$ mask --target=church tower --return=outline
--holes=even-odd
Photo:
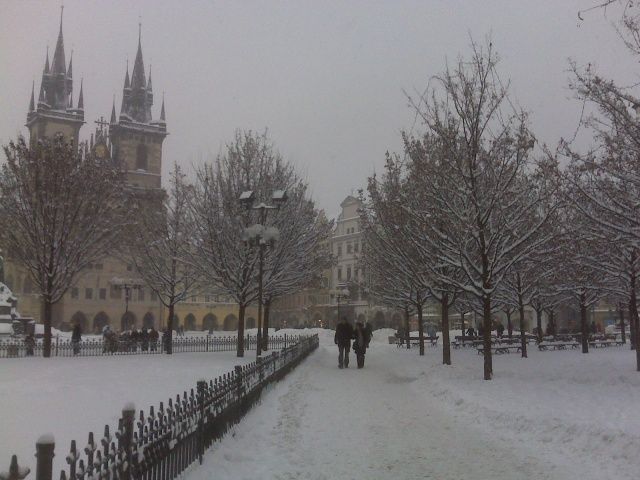
[[[62,9],[61,7],[60,28],[52,62],[50,66],[48,48],[40,86],[37,104],[35,103],[34,86],[33,84],[26,126],[28,127],[32,141],[42,137],[51,137],[58,133],[62,133],[66,137],[73,140],[74,144],[78,145],[79,130],[84,123],[83,91],[81,86],[76,108],[73,107],[72,57],[67,68],[65,58],[62,24]]]
[[[120,115],[116,120],[115,102],[112,108],[109,129],[109,135],[112,147],[112,157],[119,163],[126,172],[126,180],[130,187],[152,191],[161,189],[162,144],[167,134],[165,118],[164,98],[159,120],[152,120],[151,109],[153,98],[151,72],[149,72],[148,81],[145,72],[141,44],[141,26],[139,26],[139,42],[132,73],[130,79],[128,64],[125,77]]]

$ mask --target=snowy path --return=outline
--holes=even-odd
[[[434,398],[415,394],[410,385],[419,378],[404,375],[397,363],[392,363],[383,346],[377,345],[367,357],[365,369],[338,370],[336,347],[321,344],[320,349],[264,397],[262,404],[249,413],[237,427],[233,435],[226,438],[209,453],[203,466],[192,469],[189,478],[244,479],[266,478],[283,479],[424,479],[480,479],[575,478],[575,470],[571,472],[563,466],[555,467],[547,460],[535,457],[502,440],[492,440],[488,447],[482,437],[488,433],[477,428],[472,421],[458,420]]]

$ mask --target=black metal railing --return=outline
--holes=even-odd
[[[148,412],[139,411],[136,419],[136,410],[133,404],[125,405],[116,431],[112,432],[107,424],[100,439],[90,431],[86,447],[78,449],[76,440],[72,441],[66,460],[69,469],[60,471],[60,480],[119,479],[139,479],[172,480],[197,460],[202,463],[203,453],[225,434],[231,426],[239,422],[246,412],[256,403],[265,387],[281,378],[318,347],[318,335],[299,337],[297,342],[244,366],[236,366],[234,370],[211,381],[197,381],[197,388],[169,400],[167,404],[161,403],[156,411],[152,406]],[[36,442],[36,469],[35,480],[52,480],[55,443],[53,436],[45,435]],[[17,457],[12,455],[9,471],[0,475],[0,480],[20,480],[29,475],[31,469],[19,466]]]
[[[151,341],[124,339],[113,340],[103,339],[74,342],[70,339],[55,337],[52,342],[51,356],[72,357],[112,355],[151,354],[164,353],[164,344],[162,340]],[[237,347],[237,336],[221,336],[208,335],[195,337],[172,337],[172,353],[193,352],[208,352],[235,351]],[[0,340],[0,358],[9,358],[35,356],[42,356],[43,346],[41,339],[32,343],[23,339],[13,339]],[[279,350],[298,341],[300,335],[288,335],[269,335],[268,340],[269,350]],[[244,350],[256,350],[257,336],[245,336],[244,341]]]

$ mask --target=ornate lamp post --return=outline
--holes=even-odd
[[[125,310],[124,317],[128,317],[128,305],[130,300],[131,294],[131,290],[136,290],[140,289],[142,285],[138,282],[130,280],[124,280],[119,283],[114,283],[114,288],[118,290],[124,290],[125,294]]]
[[[263,202],[253,206],[255,196],[253,191],[245,191],[240,195],[239,200],[248,209],[256,210],[259,215],[259,223],[249,226],[245,228],[243,240],[251,247],[257,247],[259,251],[258,294],[257,344],[256,349],[256,357],[261,356],[262,349],[267,349],[268,333],[265,328],[264,341],[263,346],[262,329],[263,320],[262,316],[263,310],[263,288],[264,250],[267,245],[272,246],[279,238],[279,230],[274,227],[266,227],[267,214],[271,210],[278,210],[283,203],[287,201],[287,194],[285,190],[275,190],[272,195],[272,200],[275,205],[268,205]]]
[[[349,296],[349,292],[344,283],[340,283],[336,285],[336,289],[330,290],[330,295],[336,299],[337,303],[337,319],[336,323],[340,321],[340,302],[343,298],[348,300]]]

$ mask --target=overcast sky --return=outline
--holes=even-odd
[[[169,134],[164,144],[163,176],[174,160],[188,167],[218,153],[237,128],[267,130],[280,151],[307,177],[319,206],[334,217],[342,198],[366,184],[366,178],[383,164],[385,151],[401,151],[400,130],[412,128],[414,116],[402,91],[423,91],[430,77],[442,71],[446,60],[469,54],[469,34],[480,40],[491,31],[494,45],[502,59],[499,69],[503,78],[511,78],[513,96],[531,113],[534,132],[542,142],[555,144],[561,136],[570,137],[576,128],[580,107],[568,89],[568,57],[584,64],[590,62],[611,77],[627,81],[636,80],[637,63],[627,54],[610,24],[616,14],[591,13],[580,23],[576,12],[599,2],[595,0],[560,0],[284,1],[117,1],[65,0],[63,29],[67,62],[72,48],[76,103],[80,77],[84,77],[85,126],[80,135],[87,139],[98,116],[109,117],[114,93],[119,110],[127,57],[132,67],[137,45],[139,16],[142,22],[142,44],[146,71],[151,63],[155,98],[153,117],[158,118],[164,90]],[[4,144],[24,130],[32,79],[36,82],[36,98],[48,44],[52,56],[59,27],[60,1],[0,0],[0,143]]]

